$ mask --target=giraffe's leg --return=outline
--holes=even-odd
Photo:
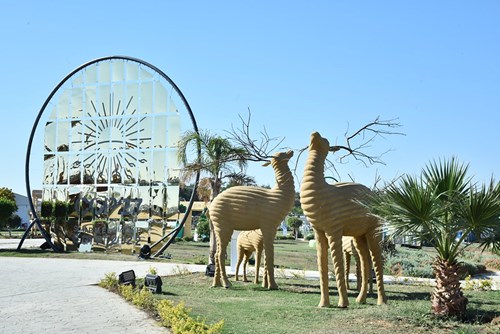
[[[269,288],[269,279],[267,269],[267,263],[265,255],[265,252],[264,254],[264,267],[263,278],[262,287],[267,288],[265,289]]]
[[[221,272],[220,265],[219,260],[218,262],[220,251],[221,253],[220,245],[218,242],[217,245],[215,257],[215,269],[212,287],[220,287],[222,286],[221,279]],[[220,238],[221,237],[217,236],[217,240],[220,240]]]
[[[217,261],[220,269],[220,273],[221,279],[225,288],[230,288],[231,284],[228,279],[226,272],[225,264],[226,252],[227,246],[230,240],[230,238],[233,232],[232,229],[228,231],[220,231],[217,239],[218,244]]]
[[[356,252],[355,258],[356,264],[356,278],[357,282],[356,285],[356,289],[357,291],[361,291],[362,277],[361,268],[361,264],[359,254]]]
[[[365,235],[358,237],[354,238],[354,242],[356,250],[358,254],[358,267],[360,267],[361,275],[357,278],[362,282],[359,289],[359,293],[356,302],[361,303],[365,303],[367,295],[367,283],[369,272],[369,263],[368,259],[369,257],[369,253],[367,241]]]
[[[274,240],[275,234],[268,230],[266,234],[262,230],[263,237],[265,260],[266,271],[267,271],[268,284],[267,289],[274,290],[278,289],[278,285],[275,281],[274,272],[274,246],[273,242]]]
[[[244,250],[243,250],[240,248],[238,248],[238,258],[235,273],[235,280],[238,281],[239,279],[239,268],[244,258]],[[245,275],[245,263],[243,269],[244,277]]]
[[[247,272],[249,259],[249,255],[247,254],[245,254],[243,270],[243,280],[244,282],[248,282],[247,276]]]
[[[320,277],[320,284],[321,298],[318,307],[330,307],[329,293],[328,266],[328,241],[324,232],[314,229],[315,235],[317,255],[317,261],[318,269]]]
[[[380,241],[381,243],[381,235],[376,230],[371,233],[367,234],[368,247],[369,247],[372,257],[372,262],[376,277],[377,292],[378,296],[377,303],[379,305],[386,304],[387,301],[385,293],[383,278],[383,263],[382,259]]]
[[[260,264],[262,252],[262,248],[257,248],[255,254],[255,275],[254,282],[255,284],[259,284],[259,276]]]
[[[347,293],[345,278],[344,263],[343,253],[342,246],[342,230],[338,229],[332,231],[328,233],[328,239],[330,247],[331,255],[335,273],[337,283],[337,287],[339,294],[339,299],[338,306],[345,309],[349,304]]]
[[[371,257],[369,259],[369,274],[368,278],[369,288],[369,293],[372,294],[373,294],[373,273],[372,275],[373,269],[373,265]]]
[[[351,261],[351,254],[348,252],[344,252],[345,264],[345,273],[346,287],[348,290],[350,289],[349,284],[349,276]]]

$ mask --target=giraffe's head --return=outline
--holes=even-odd
[[[272,164],[273,162],[277,163],[278,162],[284,161],[286,162],[290,160],[290,159],[293,155],[293,151],[291,150],[290,150],[286,152],[278,152],[276,153],[272,156],[270,161],[264,163],[263,166],[268,166]]]
[[[310,141],[309,150],[312,151],[317,151],[320,153],[327,155],[330,149],[329,141],[325,138],[323,138],[318,132],[314,132],[311,134]]]

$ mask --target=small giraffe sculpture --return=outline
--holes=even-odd
[[[383,282],[382,261],[380,245],[381,236],[379,232],[380,224],[376,218],[369,215],[367,211],[357,200],[361,200],[371,192],[367,187],[356,183],[338,183],[330,186],[324,179],[324,164],[330,148],[328,140],[322,137],[318,132],[313,132],[310,139],[309,152],[305,167],[300,193],[300,199],[302,208],[314,229],[316,241],[318,268],[320,275],[320,281],[321,299],[318,307],[330,307],[328,283],[328,250],[330,249],[339,295],[338,307],[348,307],[347,291],[342,246],[342,236],[350,236],[354,238],[355,245],[360,255],[362,282],[362,286],[356,301],[360,303],[366,302],[367,290],[367,279],[369,272],[369,264],[368,259],[370,251],[372,257],[376,278],[378,297],[377,304],[385,304],[386,300]]]
[[[255,253],[255,274],[254,283],[257,284],[259,283],[259,272],[261,257],[263,249],[263,239],[262,234],[260,230],[253,230],[249,231],[244,231],[239,234],[237,240],[237,244],[238,258],[236,267],[235,278],[237,282],[239,278],[239,267],[243,261],[243,281],[248,283],[247,276],[247,265],[251,256],[254,251]]]
[[[271,165],[274,170],[277,183],[273,189],[251,186],[238,186],[229,188],[217,196],[210,205],[209,214],[212,221],[217,242],[216,260],[213,287],[222,287],[221,278],[226,289],[231,286],[226,274],[225,265],[226,249],[234,230],[251,230],[260,229],[262,233],[265,258],[265,269],[263,281],[263,287],[273,290],[278,288],[274,278],[274,247],[273,242],[279,225],[293,207],[295,193],[293,176],[287,163],[293,155],[293,151],[275,153],[264,166]]]
[[[354,257],[356,262],[356,284],[357,282],[356,290],[361,291],[361,280],[362,278],[361,273],[360,258],[358,253],[356,249],[355,250],[354,239],[351,237],[342,237],[343,248],[345,263],[345,275],[346,279],[347,289],[349,289],[349,276],[350,270],[351,258]],[[369,288],[369,294],[373,293],[373,281],[371,273],[371,260],[370,263],[370,274],[368,278]]]

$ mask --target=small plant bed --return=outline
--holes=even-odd
[[[158,321],[165,327],[170,328],[174,334],[186,334],[190,333],[203,334],[211,334],[220,333],[224,322],[220,321],[212,325],[208,324],[200,317],[193,318],[190,314],[191,310],[187,308],[183,302],[175,303],[168,299],[158,297],[149,290],[144,287],[143,280],[140,280],[140,284],[136,287],[130,285],[120,285],[116,275],[117,274],[112,272],[107,274],[99,283],[100,286],[120,295],[127,301],[146,312]]]
[[[435,259],[436,254],[431,248],[425,247],[421,249],[416,249],[398,246],[391,254],[387,254],[385,258],[384,269],[384,274],[388,275],[397,276],[431,278],[435,277],[432,267],[432,264]],[[494,265],[494,260],[488,257],[488,253],[480,253],[474,249],[470,248],[463,251],[458,260],[461,264],[461,268],[459,276],[462,280],[469,276],[473,276],[477,274],[485,273],[487,268],[484,263]]]
[[[350,305],[348,309],[330,308],[318,308],[320,293],[319,282],[298,277],[290,278],[277,278],[279,290],[269,291],[258,285],[231,280],[233,285],[230,289],[210,288],[213,279],[198,273],[183,272],[173,276],[161,277],[164,283],[162,295],[150,295],[169,309],[168,314],[176,313],[171,308],[190,309],[189,316],[212,326],[222,333],[302,333],[385,333],[389,332],[436,333],[497,333],[500,327],[500,291],[466,290],[466,296],[470,299],[466,318],[462,321],[451,319],[437,318],[431,315],[429,302],[431,287],[427,286],[390,284],[386,286],[389,305],[376,306],[376,295],[370,295],[366,304],[360,305],[355,302],[356,292],[349,289],[349,299]],[[333,304],[338,298],[334,282],[330,283]],[[144,296],[138,299],[148,299]],[[153,312],[154,317],[160,317]],[[181,331],[173,333],[186,333]]]

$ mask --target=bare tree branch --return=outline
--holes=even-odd
[[[233,125],[231,125],[231,131],[226,131],[230,134],[230,139],[236,143],[239,146],[243,147],[248,153],[247,160],[252,161],[268,161],[271,157],[271,153],[275,152],[281,144],[285,138],[270,137],[265,128],[260,132],[260,139],[258,140],[252,139],[250,129],[251,113],[249,108],[248,111],[248,116],[245,121],[241,115],[239,115],[241,122],[241,128],[235,129]]]
[[[371,147],[371,143],[378,137],[384,138],[385,135],[406,135],[403,133],[384,129],[394,129],[402,126],[396,119],[384,120],[380,120],[378,116],[375,120],[365,125],[350,135],[345,134],[346,141],[346,145],[335,145],[330,147],[330,151],[335,153],[342,150],[347,152],[338,158],[340,162],[341,162],[351,155],[356,160],[361,162],[366,166],[376,164],[385,164],[381,157],[391,150],[388,150],[377,156],[366,153],[365,150]],[[359,143],[355,141],[360,138],[362,139]]]
[[[372,155],[366,152],[371,147],[371,143],[374,142],[377,137],[385,138],[386,135],[405,135],[404,133],[391,130],[401,127],[401,125],[397,119],[381,120],[378,116],[375,120],[365,125],[350,135],[348,133],[349,129],[346,130],[345,135],[345,139],[346,141],[344,145],[335,145],[330,147],[330,151],[334,153],[336,152],[345,151],[341,156],[337,158],[338,162],[343,163],[347,158],[351,156],[356,160],[361,162],[366,166],[376,164],[385,164],[382,159],[385,154],[392,150],[387,150],[378,155]],[[293,172],[299,181],[301,179],[297,177],[296,172],[301,155],[309,148],[305,147],[298,150],[297,158]],[[335,163],[329,159],[326,159],[325,164],[326,165],[325,169],[333,169],[340,180],[340,175],[335,166]],[[356,140],[360,138],[360,142]]]

